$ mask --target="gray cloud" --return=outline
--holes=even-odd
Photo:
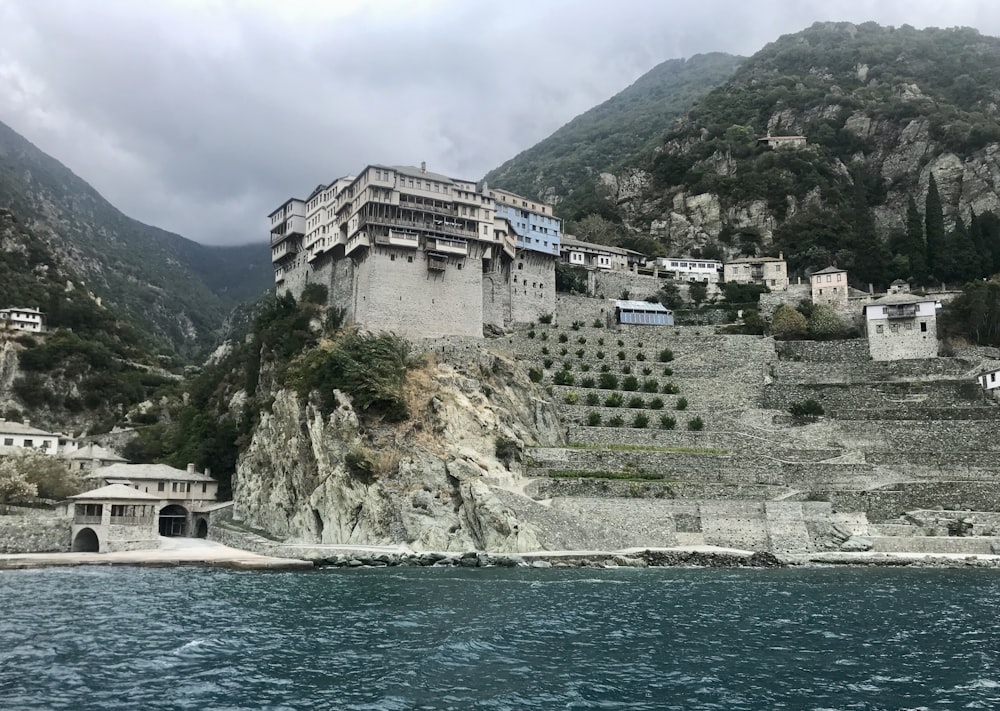
[[[705,0],[695,4],[644,0],[610,3],[605,0],[489,3],[458,0],[411,2],[251,2],[220,0],[211,3],[56,0],[12,0],[0,5],[0,26],[5,28],[0,60],[0,119],[73,169],[127,214],[202,242],[223,244],[265,239],[264,216],[282,200],[373,162],[416,164],[425,159],[434,170],[474,179],[541,139],[578,114],[613,95],[661,61],[708,51],[750,54],[785,33],[797,31],[818,20],[878,21],[884,24],[971,25],[988,34],[1000,34],[1000,17],[993,0],[942,3],[873,0],[840,2],[762,0],[756,3]]]

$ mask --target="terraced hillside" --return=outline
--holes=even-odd
[[[776,343],[768,337],[719,335],[711,327],[637,328],[615,331],[603,327],[603,300],[560,296],[560,313],[572,315],[523,329],[505,344],[531,369],[532,377],[547,386],[567,428],[567,447],[530,449],[526,492],[553,512],[601,522],[649,545],[704,543],[788,552],[805,552],[842,547],[899,550],[923,546],[933,550],[979,552],[993,544],[991,525],[979,525],[976,539],[937,535],[947,523],[931,526],[900,518],[913,511],[940,508],[1000,511],[997,427],[1000,409],[975,386],[974,376],[987,362],[980,355],[883,364],[870,361],[865,341]],[[789,405],[811,398],[821,403],[826,414],[814,421],[798,421],[788,414]],[[938,519],[991,519],[987,514],[944,512]]]

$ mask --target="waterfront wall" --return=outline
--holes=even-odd
[[[5,515],[0,517],[0,553],[33,553],[66,552],[71,549],[71,521],[70,517]]]

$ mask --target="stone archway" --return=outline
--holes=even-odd
[[[162,508],[159,514],[158,524],[159,530],[159,535],[164,536],[182,537],[187,535],[188,517],[188,512],[185,507],[175,504],[171,504]]]
[[[208,521],[204,518],[200,518],[197,522],[195,529],[195,536],[202,539],[207,538],[208,526]]]
[[[72,547],[72,552],[99,552],[100,548],[100,542],[97,534],[92,528],[82,528],[76,535],[73,540]]]

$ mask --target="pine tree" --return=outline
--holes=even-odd
[[[946,237],[944,223],[943,210],[936,182],[933,173],[931,173],[927,193],[924,218],[925,228],[927,266],[930,277],[937,279],[944,278],[945,241]]]

